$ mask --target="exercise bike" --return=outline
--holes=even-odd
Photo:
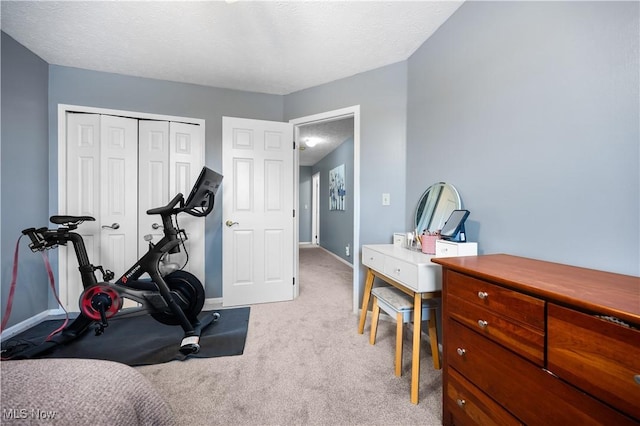
[[[114,273],[100,266],[94,266],[89,260],[82,236],[74,231],[85,221],[95,221],[92,216],[52,216],[49,221],[60,226],[56,229],[40,228],[31,228],[21,231],[31,239],[29,246],[33,252],[48,250],[72,242],[77,259],[83,287],[79,302],[80,315],[59,333],[43,343],[11,355],[13,359],[34,357],[47,352],[55,347],[69,342],[81,336],[94,322],[96,336],[104,333],[110,319],[120,312],[144,311],[163,324],[181,326],[184,332],[179,351],[186,355],[196,353],[200,350],[199,340],[202,330],[221,318],[218,312],[211,313],[199,320],[205,297],[203,285],[195,276],[165,261],[168,255],[178,253],[187,238],[186,232],[178,227],[177,216],[182,212],[198,217],[207,216],[213,209],[215,196],[223,176],[204,166],[186,202],[180,192],[165,206],[147,210],[148,215],[161,215],[164,237],[155,244],[150,241],[150,236],[144,237],[149,243],[149,250],[114,283],[109,282],[114,278]],[[138,303],[139,307],[122,310],[124,297]],[[104,280],[99,283],[94,273],[99,270]],[[140,279],[146,272],[151,279]]]

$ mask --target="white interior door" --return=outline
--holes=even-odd
[[[296,222],[294,215],[294,167],[293,124],[227,117],[223,118],[223,305],[231,306],[290,300],[294,298],[295,274],[294,256],[295,242],[294,226]]]

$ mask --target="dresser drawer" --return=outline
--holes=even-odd
[[[443,416],[448,415],[452,416],[452,424],[457,425],[494,425],[499,426],[520,425],[522,424],[499,405],[454,370],[450,370],[450,374],[448,378],[445,400],[449,413],[443,412]]]
[[[509,412],[521,421],[530,425],[570,424],[583,425],[638,425],[635,421],[560,380],[549,373],[507,350],[453,320],[449,319],[446,328],[446,338],[445,350],[449,368],[453,368],[494,400],[499,402]]]
[[[616,407],[640,420],[640,330],[630,328],[579,312],[552,304],[548,305],[548,369],[560,377],[572,382],[589,393]]]
[[[385,255],[381,253],[371,249],[363,245],[362,252],[362,263],[367,266],[371,268],[380,272],[384,272],[384,267]]]
[[[451,295],[447,298],[449,315],[479,333],[503,345],[540,366],[544,368],[544,331],[526,326],[507,317],[496,314],[492,311],[476,304],[470,303],[458,297]]]
[[[418,269],[417,265],[394,258],[386,257],[384,263],[384,274],[393,279],[415,290],[418,289]]]
[[[545,302],[540,299],[514,291],[453,271],[448,271],[448,292],[468,302],[485,308],[495,313],[514,319],[535,329],[544,330],[545,322]]]

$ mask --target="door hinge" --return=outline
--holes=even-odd
[[[296,147],[296,143],[297,142],[293,141],[293,148],[295,151]]]
[[[293,209],[293,216],[295,219],[295,209]]]
[[[293,277],[292,280],[293,280],[293,284],[291,285],[295,286],[295,277]]]

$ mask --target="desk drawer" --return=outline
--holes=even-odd
[[[605,401],[640,420],[640,330],[630,328],[579,312],[552,304],[548,305],[548,369],[560,377],[569,380],[593,395]]]
[[[369,247],[363,246],[362,251],[362,262],[364,265],[369,267],[382,273],[384,270],[385,255],[376,251],[370,249]]]
[[[544,368],[544,331],[529,327],[511,319],[495,313],[483,307],[469,303],[458,297],[451,295],[447,300],[449,304],[448,310],[452,317],[484,336],[489,338],[518,353],[540,366]]]
[[[453,320],[448,319],[446,354],[449,368],[453,368],[480,389],[486,390],[486,394],[496,401],[500,401],[502,406],[521,421],[529,425],[632,425],[638,425],[635,421],[553,376],[542,369]]]
[[[414,290],[418,290],[418,269],[417,265],[413,264],[397,259],[389,257],[386,257],[384,263],[384,274],[404,285]]]
[[[468,302],[485,308],[495,313],[514,319],[535,329],[544,330],[545,322],[544,301],[540,299],[501,287],[482,280],[470,277],[454,271],[448,271],[448,292]]]

